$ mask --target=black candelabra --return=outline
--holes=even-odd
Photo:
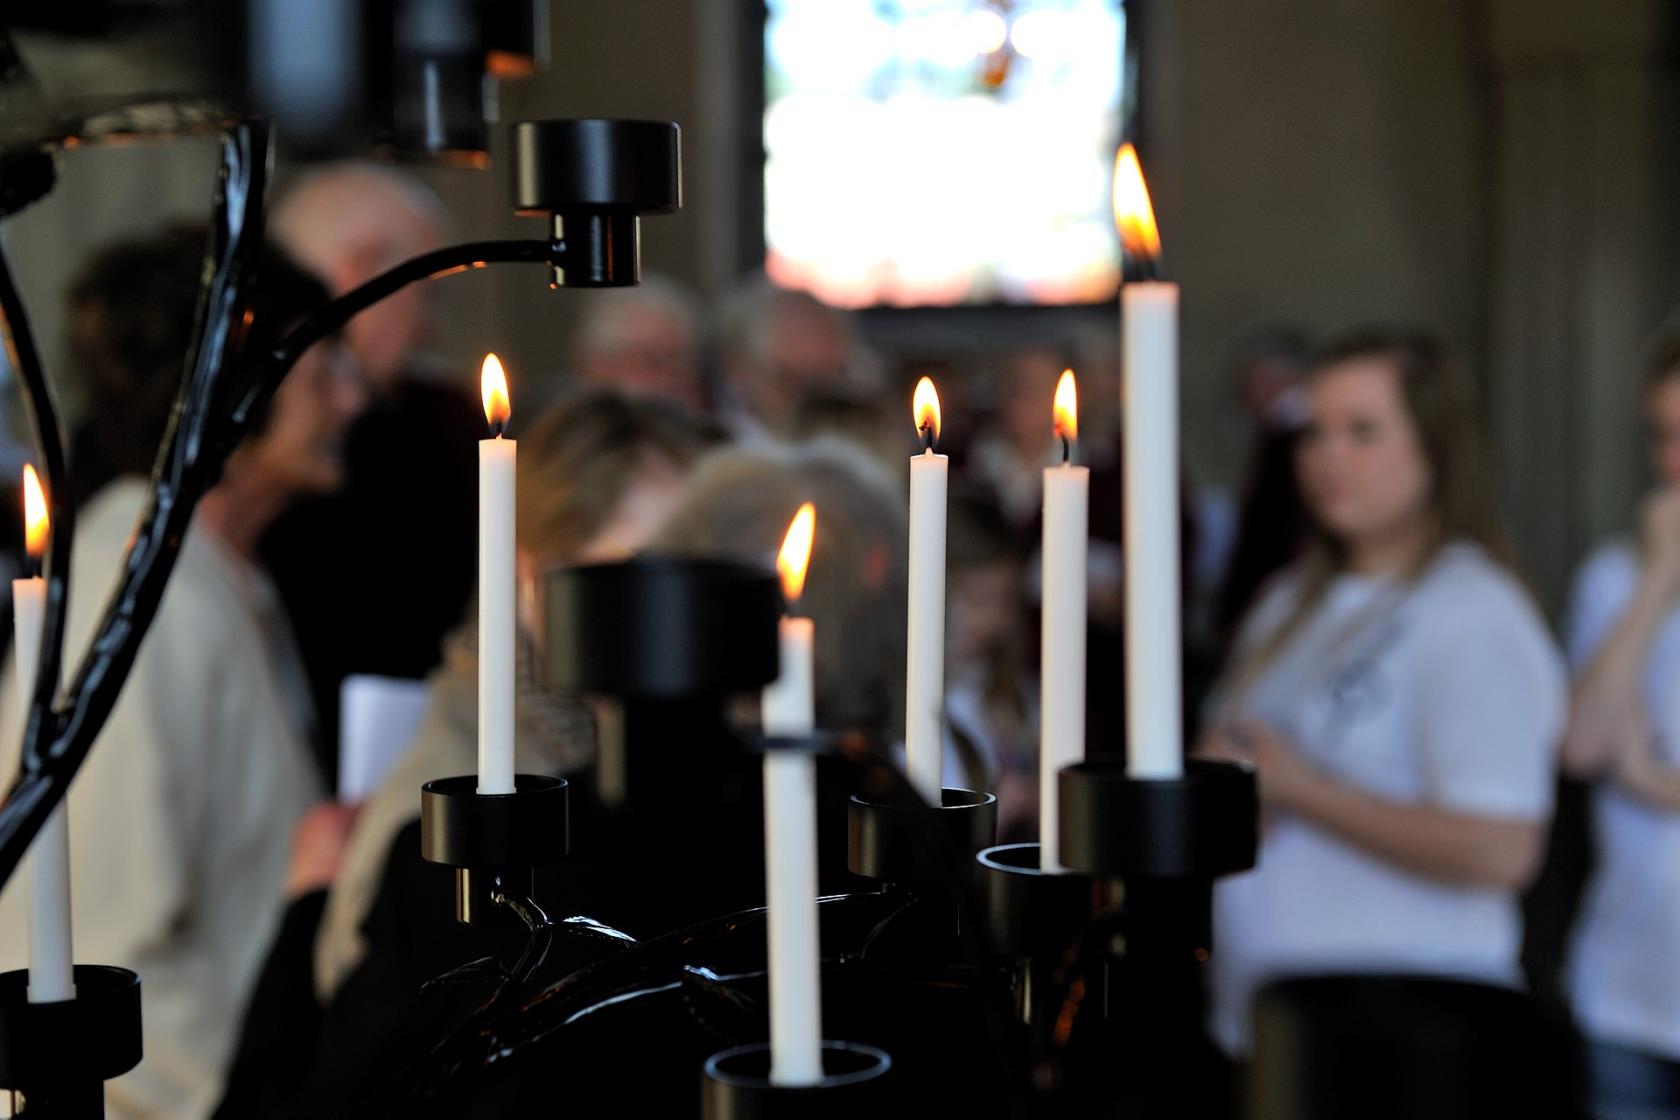
[[[612,288],[639,281],[639,216],[671,212],[681,204],[678,129],[664,121],[525,121],[513,127],[513,205],[518,214],[546,216],[550,229],[542,238],[471,243],[439,250],[402,263],[324,306],[259,354],[245,344],[273,152],[269,126],[262,120],[199,105],[177,119],[222,130],[204,288],[183,378],[139,526],[87,653],[62,692],[58,691],[68,604],[68,560],[74,535],[63,432],[8,258],[0,246],[0,307],[9,359],[18,373],[47,487],[53,533],[45,560],[46,604],[34,694],[27,698],[21,763],[0,807],[0,886],[8,880],[90,751],[116,700],[156,612],[196,505],[294,364],[310,346],[338,330],[357,313],[414,282],[501,262],[544,263],[550,287]],[[0,975],[0,1088],[12,1090],[24,1114],[38,1118],[103,1116],[101,1082],[132,1068],[140,1058],[139,977],[120,968],[79,965],[74,1000],[30,1004],[25,971]],[[496,804],[446,787],[428,802],[432,856],[459,866],[462,917],[482,916],[488,903],[535,927],[545,923],[519,870],[565,852],[565,783],[533,777]],[[38,136],[0,151],[0,217],[14,213],[50,193],[56,179],[57,149],[93,138],[88,120],[55,121]],[[0,76],[9,80],[18,68],[10,37],[0,28]]]
[[[454,870],[453,918],[473,926],[522,926],[530,940],[503,987],[380,1098],[388,1114],[471,1110],[475,1087],[529,1075],[534,1057],[563,1057],[569,1094],[624,1105],[605,1069],[634,1067],[639,1098],[723,1118],[846,1115],[933,1106],[982,1114],[1039,1115],[1053,1102],[1077,1111],[1113,1064],[1080,1039],[1123,1037],[1136,1043],[1117,1096],[1104,1081],[1099,1099],[1151,1104],[1173,1095],[1167,1042],[1190,1030],[1172,1011],[1207,951],[1210,882],[1253,862],[1255,805],[1252,776],[1229,766],[1192,763],[1181,780],[1138,782],[1110,763],[1081,763],[1060,775],[1063,871],[1039,871],[1036,845],[996,846],[996,799],[988,793],[946,788],[936,806],[923,802],[873,745],[827,736],[803,743],[750,742],[730,729],[729,704],[776,676],[777,581],[768,570],[717,561],[655,559],[554,573],[548,580],[546,670],[551,685],[615,698],[624,719],[604,744],[594,785],[520,773],[511,794],[481,795],[471,777],[440,778],[421,791],[422,856]],[[681,200],[677,126],[651,121],[530,121],[512,128],[512,208],[548,220],[543,236],[451,246],[404,262],[326,305],[261,352],[246,339],[272,152],[265,120],[196,102],[174,119],[221,133],[204,291],[179,394],[141,521],[88,653],[59,692],[73,532],[62,429],[4,248],[0,246],[0,310],[46,478],[54,530],[46,560],[47,606],[20,767],[0,808],[0,884],[6,882],[92,748],[155,616],[195,507],[297,359],[359,312],[415,282],[498,263],[543,264],[550,287],[610,288],[638,281],[640,216],[675,211]],[[765,930],[760,895],[755,749],[814,750],[835,811],[819,821],[850,889],[822,898],[826,1034],[823,1079],[810,1087],[771,1082],[763,1008]],[[0,975],[0,1086],[21,1094],[22,1116],[100,1117],[103,1083],[140,1061],[140,977],[116,967],[77,965],[75,1000],[30,1004],[23,971]],[[0,217],[14,213],[52,190],[60,147],[93,136],[87,121],[57,121],[30,140],[0,149]],[[581,918],[551,919],[616,873],[622,902],[643,875],[661,884],[645,915],[656,936],[641,943]],[[553,959],[546,947],[565,931],[613,942],[613,953],[584,964]],[[631,1021],[641,1048],[592,1048],[590,1032]],[[537,873],[556,867],[562,891],[545,896]],[[9,75],[10,41],[0,30],[0,82]]]

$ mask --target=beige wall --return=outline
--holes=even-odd
[[[1146,0],[1146,154],[1160,181],[1169,270],[1184,283],[1185,448],[1198,476],[1231,480],[1240,469],[1241,445],[1225,395],[1220,360],[1233,334],[1254,320],[1282,318],[1329,330],[1372,318],[1409,320],[1437,329],[1467,357],[1481,393],[1505,512],[1528,572],[1548,606],[1559,606],[1569,572],[1592,540],[1626,522],[1628,504],[1643,480],[1632,387],[1641,346],[1674,301],[1680,200],[1668,189],[1674,132],[1672,64],[1658,51],[1665,34],[1655,1],[1580,5],[1561,0],[1253,0],[1224,4]]]

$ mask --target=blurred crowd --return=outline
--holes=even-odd
[[[1643,400],[1652,435],[1653,485],[1639,524],[1586,557],[1565,619],[1543,618],[1505,544],[1462,370],[1427,332],[1364,326],[1325,340],[1273,325],[1234,341],[1227,376],[1251,440],[1245,478],[1233,494],[1183,481],[1184,667],[1191,752],[1254,766],[1265,810],[1259,867],[1216,888],[1208,1029],[1233,1061],[1248,1051],[1252,993],[1277,977],[1325,971],[1408,973],[1563,992],[1584,1034],[1594,1105],[1602,1117],[1680,1116],[1680,753],[1680,348],[1680,341],[1654,348]],[[427,359],[425,294],[415,288],[368,311],[306,355],[202,503],[131,679],[70,795],[77,959],[135,967],[144,977],[146,1062],[109,1089],[114,1116],[286,1115],[302,1107],[276,1084],[336,1050],[311,1041],[279,1062],[246,1011],[264,987],[287,986],[336,1030],[375,1030],[355,1009],[390,950],[375,916],[403,880],[395,850],[418,816],[416,785],[473,768],[475,723],[476,442],[486,434],[472,374]],[[543,572],[652,551],[768,559],[799,502],[817,500],[820,541],[804,606],[815,620],[817,721],[894,755],[903,733],[906,459],[918,449],[908,401],[920,369],[871,350],[852,315],[755,278],[712,306],[674,280],[650,274],[639,288],[587,293],[570,351],[516,377],[557,386],[549,406],[517,423],[520,604],[519,770],[568,775],[596,764],[604,717],[598,704],[541,683]],[[1080,377],[1079,461],[1091,468],[1088,752],[1124,753],[1119,352],[1109,337],[1027,338],[983,369],[942,371],[962,423],[949,423],[946,782],[998,794],[1001,842],[1036,838],[1041,469],[1060,460],[1050,402],[1064,368]],[[71,441],[76,533],[67,657],[84,649],[139,512],[189,344],[205,231],[170,227],[96,252],[69,289],[69,363],[89,402]],[[277,199],[254,329],[269,336],[387,267],[450,241],[448,215],[421,187],[389,170],[345,164],[309,172]],[[1522,901],[1544,862],[1560,773],[1591,784],[1595,858],[1559,977],[1524,975]],[[337,798],[345,681],[370,676],[416,682],[424,711],[399,760],[373,791]],[[0,896],[0,967],[25,964],[21,875]],[[18,727],[19,704],[5,673],[2,726]],[[305,945],[300,971],[284,972],[284,944]],[[0,758],[9,774],[19,737],[8,732]]]

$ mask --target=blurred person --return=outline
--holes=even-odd
[[[1642,393],[1657,484],[1642,502],[1638,541],[1618,539],[1604,543],[1588,558],[1576,579],[1566,627],[1567,650],[1576,675],[1573,711],[1562,754],[1567,772],[1598,781],[1592,797],[1596,860],[1570,951],[1567,983],[1577,1020],[1589,1039],[1588,1062],[1594,1113],[1603,1119],[1680,1116],[1680,968],[1670,959],[1680,939],[1680,882],[1673,873],[1680,855],[1680,694],[1674,686],[1680,670],[1680,335],[1660,340]]]
[[[1037,810],[1038,695],[1036,674],[1029,666],[1028,622],[1025,610],[1025,560],[993,494],[980,488],[958,488],[951,496],[948,529],[947,677],[944,769],[954,786],[997,794],[1000,843],[1030,839]]]
[[[336,775],[341,687],[351,673],[419,680],[442,661],[444,636],[461,621],[476,580],[477,443],[488,434],[476,384],[463,372],[433,369],[416,356],[426,339],[433,290],[418,282],[353,316],[344,332],[374,400],[349,433],[344,452],[346,483],[338,492],[298,505],[268,530],[261,547],[297,636],[323,728],[317,745],[319,766],[329,781]],[[393,169],[364,162],[328,164],[305,173],[280,194],[273,208],[273,235],[338,296],[409,258],[441,247],[451,226],[439,200],[417,181]],[[517,372],[514,421],[520,424]]]
[[[1519,895],[1537,869],[1552,799],[1554,750],[1565,719],[1562,663],[1532,602],[1505,561],[1468,407],[1437,342],[1416,332],[1376,329],[1351,334],[1324,350],[1308,381],[1309,417],[1295,461],[1312,522],[1307,550],[1270,583],[1245,622],[1200,750],[1256,767],[1265,820],[1258,867],[1216,885],[1212,1027],[1223,1048],[1238,1055],[1248,1048],[1250,998],[1256,986],[1280,975],[1341,971],[1434,974],[1497,984],[1518,984]]]
[[[817,393],[839,389],[879,390],[878,373],[868,362],[849,312],[823,303],[806,291],[781,288],[760,275],[726,299],[721,311],[719,346],[723,377],[719,415],[736,438],[756,439],[791,436],[796,413],[802,400]]]
[[[165,434],[194,328],[194,314],[202,277],[179,266],[184,256],[202,248],[199,230],[184,226],[164,236],[137,238],[109,245],[71,280],[66,296],[65,357],[90,406],[71,434],[69,452],[69,500],[76,509],[122,474],[147,474]],[[110,400],[126,401],[128,408],[109,407]],[[136,284],[134,277],[148,277],[146,284]]]
[[[1309,349],[1305,333],[1289,326],[1255,328],[1239,340],[1229,363],[1233,394],[1251,424],[1250,448],[1233,523],[1222,547],[1208,547],[1201,583],[1213,596],[1209,639],[1216,646],[1226,646],[1267,580],[1296,556],[1304,535],[1307,516],[1295,471],[1295,442],[1306,419],[1305,379]],[[1203,523],[1218,522],[1221,515],[1214,515]]]
[[[306,352],[199,503],[157,613],[121,694],[69,794],[76,959],[129,967],[142,977],[143,1062],[106,1088],[110,1113],[129,1119],[206,1117],[219,1094],[223,1065],[285,896],[306,892],[330,872],[346,818],[334,806],[309,811],[320,792],[308,746],[313,720],[301,665],[255,546],[268,524],[294,499],[342,484],[342,435],[366,399],[340,342],[328,340]],[[76,279],[71,351],[95,374],[88,430],[112,437],[99,446],[113,479],[82,504],[71,563],[66,651],[72,667],[89,645],[147,497],[147,479],[173,398],[155,380],[180,383],[194,314],[208,231],[177,228],[98,252]],[[271,250],[261,261],[247,352],[256,352],[327,298],[319,282]],[[24,875],[0,897],[0,954],[7,968],[25,964]],[[3,681],[5,726],[17,727],[21,711],[9,667]],[[135,345],[135,330],[168,335],[177,352]]]
[[[310,169],[289,185],[273,205],[271,233],[301,265],[319,275],[334,298],[408,259],[443,246],[452,223],[438,198],[418,181],[388,166],[349,160]],[[373,387],[384,391],[410,373],[414,353],[424,340],[430,313],[426,286],[419,284],[406,287],[358,314],[346,326],[344,335]]]
[[[669,405],[590,393],[538,422],[555,440],[541,462],[527,465],[527,448],[546,445],[528,434],[521,447],[521,551],[530,551],[532,525],[570,543],[548,560],[615,559],[641,543],[652,553],[770,561],[800,500],[819,506],[814,555],[802,603],[816,622],[816,716],[824,728],[856,728],[877,739],[902,722],[897,699],[903,673],[903,518],[896,499],[852,449],[832,444],[804,448],[718,449],[697,460],[678,496],[665,486],[675,449],[663,437]],[[470,772],[476,761],[471,672],[461,683],[450,726],[424,736],[402,768],[388,780],[390,812],[370,803],[356,828],[374,830],[366,847],[357,839],[332,894],[372,901],[352,923],[335,921],[333,897],[310,963],[308,946],[276,944],[220,1116],[302,1116],[353,1103],[432,1047],[486,999],[527,941],[523,930],[458,924],[449,911],[453,875],[420,859],[415,784],[443,774]],[[690,722],[650,746],[648,780],[621,807],[604,803],[590,773],[575,766],[589,745],[542,727],[521,728],[516,765],[521,771],[571,774],[569,826],[575,841],[566,861],[538,871],[538,897],[562,900],[566,909],[648,940],[681,925],[763,903],[761,760],[735,741],[712,742]],[[557,930],[544,976],[564,976],[579,966],[580,938]],[[495,1089],[499,1103],[519,1098],[522,1076],[546,1085],[552,1069],[534,1066],[505,1073]],[[382,869],[371,892],[350,879],[361,852],[377,848]],[[347,930],[355,935],[353,966],[342,973],[334,950]],[[324,1010],[311,994],[310,964],[334,989]],[[674,496],[677,504],[656,532],[646,512],[667,509]],[[827,834],[843,844],[843,808]],[[441,690],[433,702],[439,718],[448,702]],[[667,698],[685,716],[700,708]],[[275,1025],[287,1023],[289,1037],[274,1038]],[[425,983],[447,973],[453,983]]]
[[[638,397],[662,397],[699,412],[707,405],[702,362],[703,318],[698,297],[675,279],[645,272],[638,286],[579,293],[584,303],[574,349],[573,370],[578,382]]]
[[[417,739],[357,815],[337,874],[326,889],[294,903],[272,948],[248,1016],[218,1116],[241,1117],[305,1115],[328,1104],[343,1107],[437,1040],[441,1020],[420,1011],[419,986],[439,973],[483,954],[486,947],[442,905],[436,868],[421,861],[418,843],[419,787],[428,780],[475,771],[477,735],[476,621],[452,633],[444,663],[427,678],[427,710]],[[642,549],[680,500],[689,468],[715,434],[697,418],[666,401],[636,400],[602,389],[574,393],[542,414],[522,435],[516,492],[520,619],[516,695],[516,770],[521,773],[574,774],[594,760],[595,716],[581,698],[545,687],[540,672],[540,573],[556,565],[620,560]]]
[[[876,393],[841,390],[814,392],[802,401],[797,411],[794,427],[794,440],[834,439],[851,443],[866,453],[882,472],[895,477],[904,470],[905,459],[912,447],[912,430],[908,423],[908,406],[892,397]]]
[[[699,465],[682,504],[663,529],[656,544],[659,551],[679,555],[732,557],[755,561],[772,560],[798,505],[807,500],[816,504],[817,530],[800,609],[816,626],[815,697],[817,726],[826,730],[857,732],[881,748],[902,734],[905,642],[906,517],[895,481],[855,447],[831,438],[798,445],[770,444],[716,450]]]
[[[1020,534],[1029,534],[1040,512],[1043,468],[1059,460],[1059,446],[1054,439],[1051,408],[1057,381],[1068,364],[1060,350],[1050,346],[1030,346],[1006,354],[1000,371],[996,422],[977,437],[971,455],[971,469],[997,493],[1003,513]]]

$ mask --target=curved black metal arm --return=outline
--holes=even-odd
[[[60,708],[49,703],[63,633],[65,597],[49,595],[45,638],[36,696],[31,706],[19,772],[0,808],[0,885],[11,876],[33,836],[66,790],[111,710],[159,604],[197,500],[216,479],[226,455],[209,442],[218,384],[238,351],[249,305],[249,290],[263,235],[263,208],[270,149],[267,124],[247,120],[223,134],[206,270],[209,274],[184,378],[135,540],[126,555],[120,581]],[[67,519],[54,529],[52,570],[62,578],[68,542]],[[23,317],[8,315],[14,334]],[[54,486],[55,498],[64,499],[63,486]]]
[[[253,368],[242,398],[229,417],[230,433],[237,440],[296,362],[313,345],[345,326],[355,315],[413,283],[498,263],[553,263],[564,258],[565,244],[559,237],[537,239],[518,239],[475,242],[439,249],[404,262],[335,299],[294,327]]]
[[[333,301],[297,325],[265,354],[237,361],[253,267],[262,238],[262,207],[269,146],[267,126],[247,121],[224,136],[208,265],[214,269],[200,310],[198,330],[137,537],[125,560],[122,579],[61,709],[50,706],[61,653],[70,520],[67,506],[55,508],[48,612],[38,688],[31,710],[19,774],[0,810],[0,886],[8,879],[32,838],[75,774],[108,716],[159,604],[197,500],[214,484],[227,457],[302,354],[365,309],[414,282],[501,262],[554,263],[563,258],[565,243],[557,237],[476,242],[442,249],[408,260]],[[33,362],[31,397],[51,408],[39,362]],[[4,304],[8,320],[22,324],[17,336],[32,355],[26,321]],[[54,483],[52,497],[62,504],[64,486]],[[42,451],[52,477],[52,458]]]

